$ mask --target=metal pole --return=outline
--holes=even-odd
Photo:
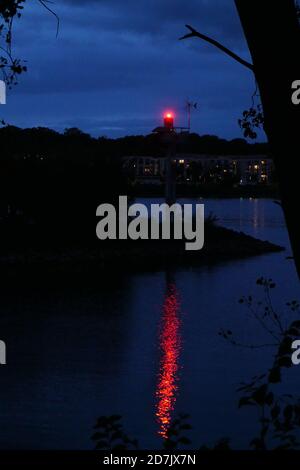
[[[167,204],[170,205],[174,204],[176,201],[176,183],[175,179],[176,179],[174,164],[173,162],[175,154],[175,135],[170,135],[171,140],[168,146],[166,161],[166,169],[165,167],[166,175],[165,198]]]

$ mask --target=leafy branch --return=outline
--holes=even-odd
[[[0,7],[0,69],[3,79],[10,88],[18,83],[18,78],[21,73],[28,71],[24,61],[14,57],[12,50],[13,36],[13,28],[14,20],[21,18],[22,12],[23,12],[26,0],[1,0]],[[49,6],[50,0],[38,0],[38,3],[55,17],[57,22],[57,28],[56,35],[58,35],[59,27],[59,17]]]

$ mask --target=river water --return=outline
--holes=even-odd
[[[33,287],[21,292],[16,291],[14,298],[4,292],[1,296],[1,337],[7,344],[7,366],[1,368],[0,411],[0,448],[5,449],[90,449],[94,446],[90,439],[97,416],[117,413],[123,416],[124,427],[130,436],[138,437],[141,448],[158,449],[172,419],[179,411],[190,414],[192,447],[213,443],[221,437],[230,437],[233,447],[246,448],[257,428],[257,417],[246,409],[237,410],[238,395],[236,391],[239,382],[264,371],[271,364],[272,356],[271,351],[262,349],[252,350],[234,348],[217,334],[222,327],[233,330],[239,339],[249,343],[264,341],[265,335],[238,300],[243,294],[251,294],[256,298],[262,296],[255,281],[259,276],[272,277],[278,285],[273,291],[274,303],[279,312],[284,310],[286,301],[300,297],[299,286],[293,262],[285,258],[290,254],[289,242],[280,206],[267,199],[209,199],[204,201],[206,215],[210,212],[217,216],[219,224],[286,246],[286,252],[271,254],[209,266],[163,272],[131,274],[126,277],[117,274],[112,278],[99,278],[98,286],[79,290],[46,288],[38,291]],[[300,388],[300,368],[294,367],[288,386]],[[139,200],[149,204],[149,200]]]

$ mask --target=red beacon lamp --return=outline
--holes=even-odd
[[[164,115],[164,127],[170,130],[174,128],[174,116],[172,112],[166,112]]]

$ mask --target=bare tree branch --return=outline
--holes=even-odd
[[[254,69],[253,64],[250,63],[243,59],[226,47],[217,41],[199,32],[189,25],[186,25],[186,28],[192,31],[179,39],[182,40],[195,37],[203,40],[211,44],[216,47],[242,65],[249,69],[253,71]]]
[[[38,0],[41,5],[45,8],[56,18],[57,24],[56,37],[58,37],[59,30],[60,24],[60,20],[59,16],[46,4],[52,3],[54,3],[49,0]]]

